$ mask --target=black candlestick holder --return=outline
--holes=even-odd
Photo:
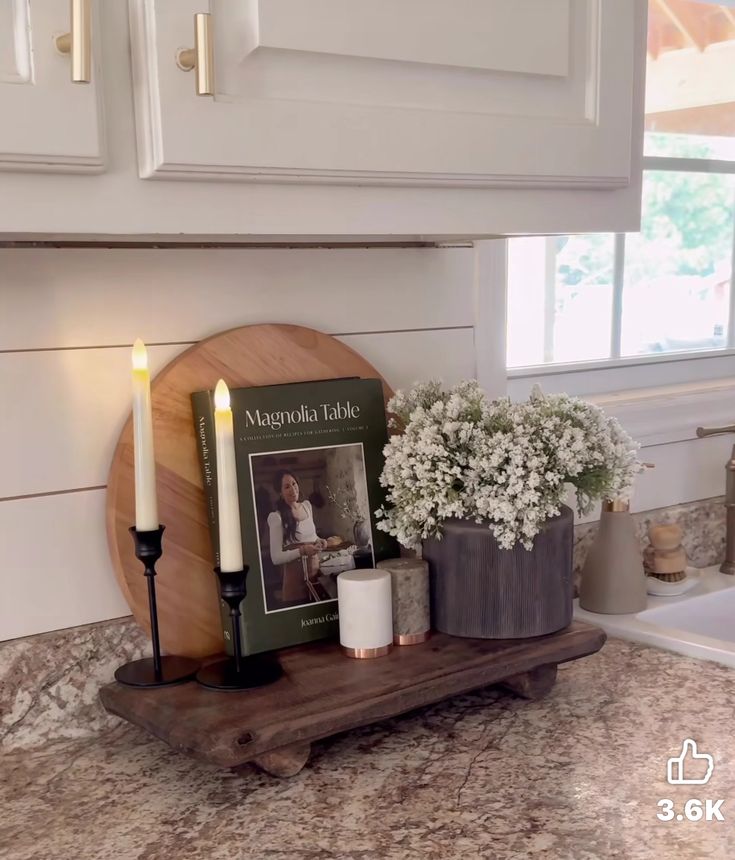
[[[118,668],[115,673],[115,679],[122,684],[139,687],[156,687],[180,683],[192,679],[201,664],[196,660],[184,657],[161,656],[155,586],[155,565],[162,555],[162,537],[165,526],[161,525],[157,530],[141,531],[131,526],[129,530],[135,543],[135,555],[144,565],[148,588],[153,656],[128,663]]]
[[[275,657],[271,655],[243,655],[240,623],[241,617],[240,605],[246,594],[246,580],[249,569],[247,565],[243,569],[232,572],[223,572],[218,566],[214,569],[219,581],[221,597],[230,607],[230,622],[234,656],[205,666],[197,672],[196,679],[198,683],[207,688],[223,691],[237,691],[267,685],[278,679],[283,673],[282,668]]]

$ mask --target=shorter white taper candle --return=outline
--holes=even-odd
[[[393,640],[391,582],[391,575],[389,571],[373,569],[359,569],[342,572],[337,578],[340,644],[349,656],[362,658],[382,656],[390,650]]]
[[[138,531],[156,531],[159,527],[156,491],[156,481],[150,379],[146,348],[141,339],[136,339],[132,352],[133,429],[134,443],[135,507],[135,526]]]
[[[219,551],[220,569],[224,572],[233,572],[243,569],[243,557],[234,437],[234,427],[229,390],[224,380],[220,379],[216,386],[214,395],[215,409],[215,424],[219,537]]]

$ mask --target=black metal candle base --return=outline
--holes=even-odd
[[[230,658],[216,662],[204,667],[197,672],[196,679],[199,684],[207,688],[223,691],[237,691],[266,685],[272,683],[282,676],[283,670],[277,660],[269,657],[258,655],[242,657],[239,672],[234,658]]]
[[[160,668],[157,672],[153,657],[140,659],[121,666],[115,672],[115,680],[128,686],[147,687],[164,686],[181,683],[192,679],[201,665],[199,661],[191,658],[172,656],[161,656],[160,661]]]
[[[155,565],[162,555],[162,537],[165,526],[161,525],[157,530],[139,531],[133,526],[129,529],[135,544],[135,554],[144,566],[148,585],[149,605],[153,654],[152,658],[145,658],[120,666],[115,673],[115,679],[119,682],[130,686],[147,687],[166,686],[184,682],[193,678],[200,665],[199,661],[189,658],[173,656],[161,656],[155,586]]]
[[[219,581],[221,598],[230,606],[231,632],[234,652],[233,657],[213,663],[200,669],[196,675],[197,682],[206,688],[223,691],[233,691],[249,689],[269,684],[277,680],[284,672],[274,655],[259,655],[243,656],[240,623],[241,616],[240,605],[246,594],[246,580],[249,569],[246,565],[242,570],[231,572],[222,572],[219,567],[214,568]]]

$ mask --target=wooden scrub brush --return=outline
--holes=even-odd
[[[665,582],[678,582],[686,579],[687,555],[681,543],[682,535],[682,528],[676,524],[667,524],[655,525],[651,524],[648,530],[648,535],[651,546],[644,551],[644,564],[647,574]]]

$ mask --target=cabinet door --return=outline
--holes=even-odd
[[[470,187],[622,187],[630,183],[635,17],[644,13],[644,0],[316,0],[130,0],[140,175],[157,178]],[[215,92],[213,99],[194,95],[194,76],[176,68],[176,49],[193,44],[193,14],[210,11],[214,30]]]
[[[95,64],[91,84],[72,84],[70,56],[57,53],[54,37],[70,31],[70,2],[64,0],[5,0],[0,5],[0,163],[0,169],[30,171],[71,172],[100,171],[103,167],[102,133],[97,98],[99,87],[99,67]],[[93,57],[95,28],[93,27]]]

